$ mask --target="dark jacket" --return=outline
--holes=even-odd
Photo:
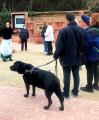
[[[63,67],[66,66],[74,66],[78,65],[78,66],[82,64],[83,61],[82,60],[81,56],[78,55],[78,46],[81,46],[79,45],[78,45],[77,41],[77,37],[76,37],[74,32],[73,31],[74,29],[76,33],[79,38],[83,39],[84,43],[86,41],[85,38],[86,40],[86,35],[84,30],[75,23],[77,22],[72,22],[67,26],[69,27],[66,27],[60,30],[59,35],[58,33],[58,37],[56,43],[56,49],[54,54],[54,58],[57,59],[59,58],[60,60],[60,62]]]
[[[13,29],[12,28],[8,28],[7,27],[3,28],[0,32],[0,34],[3,38],[4,39],[8,40],[9,38],[10,40],[13,33]]]
[[[86,53],[87,62],[95,61],[99,61],[99,26],[92,26],[94,27],[90,27],[86,29],[87,37],[86,41],[87,39],[87,55]],[[90,19],[89,16],[84,15],[83,14],[82,19],[88,26],[89,24]]]
[[[47,25],[44,25],[41,32],[41,37],[45,38],[45,34],[47,27]]]
[[[21,40],[27,40],[29,37],[29,33],[27,29],[22,28],[20,32],[20,36],[19,36]]]
[[[87,45],[88,43],[86,58],[87,56],[87,62],[95,61],[99,61],[99,28],[93,27],[89,28],[87,31],[86,29],[87,37]]]

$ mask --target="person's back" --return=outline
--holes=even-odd
[[[72,71],[74,79],[74,88],[72,89],[72,93],[74,96],[78,96],[79,80],[80,82],[79,71],[79,67],[82,63],[82,55],[81,55],[83,51],[85,48],[86,44],[85,39],[86,41],[86,35],[84,30],[78,26],[76,22],[75,21],[75,16],[71,13],[70,13],[66,15],[66,19],[67,21],[68,27],[63,28],[59,33],[56,43],[56,49],[54,53],[54,56],[52,56],[56,59],[60,58],[60,62],[62,66],[63,70],[64,78],[64,91],[63,93],[64,97],[68,98],[69,97],[70,85],[70,75],[71,71]]]
[[[98,91],[99,91],[99,13],[92,13],[90,17],[90,22],[89,26],[90,25],[88,29],[86,31],[87,37],[86,41],[87,39],[87,50],[86,54],[87,60],[86,64],[87,74],[87,85],[85,87],[81,87],[81,90],[87,92],[94,92],[94,89]]]
[[[78,24],[74,21],[75,22],[71,22],[68,26],[69,27],[64,27],[64,28],[60,30],[60,32],[58,36],[57,43],[55,43],[59,45],[56,45],[57,47],[60,46],[61,43],[61,46],[64,46],[62,49],[63,52],[61,54],[60,59],[62,66],[70,66],[81,65],[83,61],[82,62],[82,58],[81,60],[79,56],[80,48],[78,48],[82,46],[82,44],[86,46],[86,41],[85,43],[81,43],[83,42],[79,40],[84,40],[86,36],[86,35],[83,29],[77,25]],[[58,57],[59,53],[58,53],[60,48],[57,48],[58,51],[55,52],[55,56]],[[60,38],[61,40],[60,42],[59,40]]]
[[[95,27],[91,28],[89,28],[86,32],[88,37],[87,40],[88,45],[87,52],[87,61],[90,62],[95,61],[99,61],[99,28]]]

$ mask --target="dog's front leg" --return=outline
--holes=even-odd
[[[35,87],[36,86],[32,85],[32,93],[33,91],[32,96],[35,96]]]
[[[31,84],[25,83],[26,88],[26,92],[28,93],[24,94],[24,97],[28,97],[29,93],[30,85]]]

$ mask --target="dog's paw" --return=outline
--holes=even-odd
[[[28,97],[28,94],[24,94],[24,97]]]
[[[60,111],[64,111],[64,107],[60,107],[59,109]]]
[[[48,106],[44,106],[44,109],[47,110],[50,108]]]
[[[36,96],[35,93],[32,93],[32,96]]]

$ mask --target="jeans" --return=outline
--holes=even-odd
[[[42,37],[42,39],[44,47],[44,52],[47,52],[47,42],[46,44],[45,38]]]
[[[48,41],[46,42],[47,44],[47,48],[48,48],[47,52],[48,54],[52,54],[53,49],[52,46],[52,41]]]
[[[70,86],[70,78],[71,70],[73,75],[74,81],[73,93],[76,95],[78,95],[78,91],[80,79],[79,74],[79,66],[75,66],[73,67],[63,67],[64,81],[64,95],[69,96]]]
[[[93,87],[92,82],[93,84],[93,78],[94,80],[94,86],[96,86],[97,87],[99,83],[99,62],[97,61],[95,62],[90,62],[86,64],[87,74],[87,87],[92,88]]]

